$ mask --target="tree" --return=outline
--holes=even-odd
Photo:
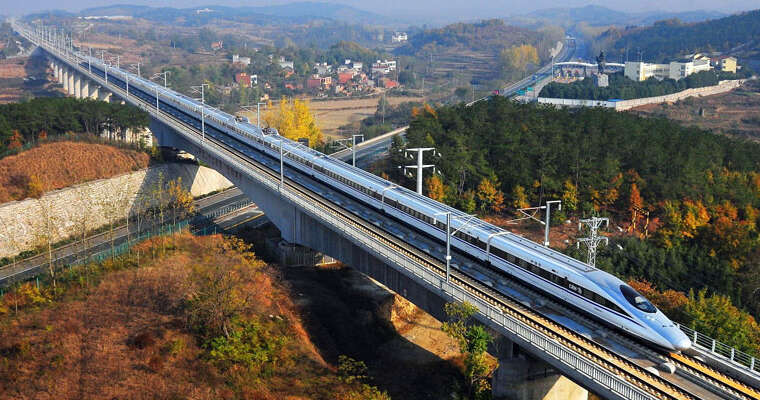
[[[441,328],[446,334],[457,342],[461,353],[465,355],[465,375],[467,382],[468,398],[481,399],[487,398],[490,390],[488,375],[490,370],[486,357],[487,346],[493,341],[493,337],[480,325],[470,325],[471,320],[477,311],[476,307],[468,303],[447,303],[444,309],[449,320],[442,324]]]
[[[489,211],[495,213],[500,213],[504,208],[504,203],[503,205],[504,198],[503,194],[490,179],[484,178],[477,187],[477,197],[479,201],[479,205],[481,212]]]
[[[281,135],[293,140],[304,138],[308,139],[311,147],[321,146],[324,142],[324,138],[320,128],[316,124],[314,117],[311,111],[307,100],[294,99],[290,99],[283,97],[279,103],[279,107],[275,110],[271,103],[268,104],[268,112],[265,114],[264,119],[268,126],[276,128]]]
[[[500,53],[500,62],[503,76],[510,76],[514,71],[524,73],[527,69],[528,64],[538,64],[539,60],[537,50],[534,46],[527,44],[515,46],[504,50]]]
[[[442,181],[438,175],[434,175],[426,179],[426,188],[429,198],[440,202],[444,202],[445,192],[445,187]]]
[[[565,180],[563,186],[562,199],[562,203],[566,210],[570,212],[576,211],[578,207],[578,191],[577,187],[576,187],[569,178]]]
[[[18,149],[22,147],[22,139],[21,135],[18,130],[14,130],[9,140],[7,147],[10,150],[14,150]]]
[[[760,327],[753,317],[735,307],[727,296],[716,294],[707,297],[707,290],[703,289],[695,294],[692,290],[689,294],[689,300],[685,308],[685,312],[690,321],[689,327],[724,342],[729,343],[740,350],[750,352],[756,355],[760,354]]]
[[[189,190],[186,190],[183,186],[181,176],[168,182],[167,189],[169,203],[168,207],[172,210],[172,216],[173,224],[176,224],[177,216],[183,217],[188,214],[192,213],[194,208],[194,203],[192,195]]]
[[[520,185],[516,185],[513,190],[513,195],[512,193],[513,200],[512,204],[514,208],[518,209],[530,207],[530,205],[527,199],[527,195],[524,187]]]

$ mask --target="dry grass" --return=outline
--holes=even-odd
[[[341,100],[315,101],[311,102],[311,109],[315,116],[317,123],[326,135],[331,136],[336,136],[340,133],[338,128],[350,124],[355,124],[358,126],[359,121],[367,117],[372,116],[376,112],[380,97],[376,97],[359,99]],[[407,97],[387,97],[389,104],[396,105],[405,102],[415,101],[418,102],[423,101],[423,98]]]
[[[233,399],[342,399],[357,391],[356,386],[341,382],[331,367],[324,362],[312,343],[291,300],[290,290],[284,285],[276,271],[254,257],[241,242],[218,235],[198,237],[186,233],[164,238],[155,238],[138,245],[144,264],[139,268],[129,268],[134,259],[121,266],[108,264],[101,268],[114,270],[101,276],[98,284],[86,286],[73,282],[63,292],[53,296],[50,290],[43,290],[43,297],[56,298],[53,302],[36,306],[28,304],[15,315],[7,295],[0,304],[0,399]],[[279,335],[285,335],[288,340],[272,373],[265,375],[253,374],[242,367],[224,368],[215,364],[188,322],[188,300],[197,290],[197,270],[221,268],[247,268],[250,278],[241,282],[240,288],[251,295],[247,308],[241,312],[244,317],[262,322],[281,320]]]
[[[49,191],[88,181],[106,178],[147,167],[149,163],[149,155],[133,150],[127,150],[105,145],[71,142],[54,142],[41,145],[16,155],[0,159],[0,203],[15,200],[23,199],[26,195],[30,179],[34,177],[39,180],[44,191]]]

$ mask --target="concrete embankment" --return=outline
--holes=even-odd
[[[10,202],[0,205],[0,257],[10,257],[48,242],[57,242],[76,235],[80,235],[83,230],[92,230],[97,229],[114,221],[123,219],[144,209],[146,204],[154,204],[160,196],[158,188],[161,184],[173,179],[181,178],[182,185],[191,192],[194,197],[229,188],[233,185],[224,177],[212,169],[188,163],[168,163],[106,179],[93,181],[66,188],[45,193],[41,198]]]

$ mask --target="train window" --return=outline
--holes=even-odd
[[[638,309],[644,312],[649,313],[654,313],[658,310],[646,298],[627,285],[623,284],[624,285],[620,285],[620,290],[623,295],[629,303]]]

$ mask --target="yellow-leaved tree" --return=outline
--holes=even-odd
[[[273,107],[271,101],[268,103],[268,111],[264,114],[264,119],[267,125],[276,129],[281,135],[293,140],[304,138],[308,139],[310,147],[315,147],[323,144],[324,138],[320,129],[316,124],[314,116],[310,109],[308,100],[302,100],[295,98],[290,99],[283,97],[280,102],[278,107]]]

